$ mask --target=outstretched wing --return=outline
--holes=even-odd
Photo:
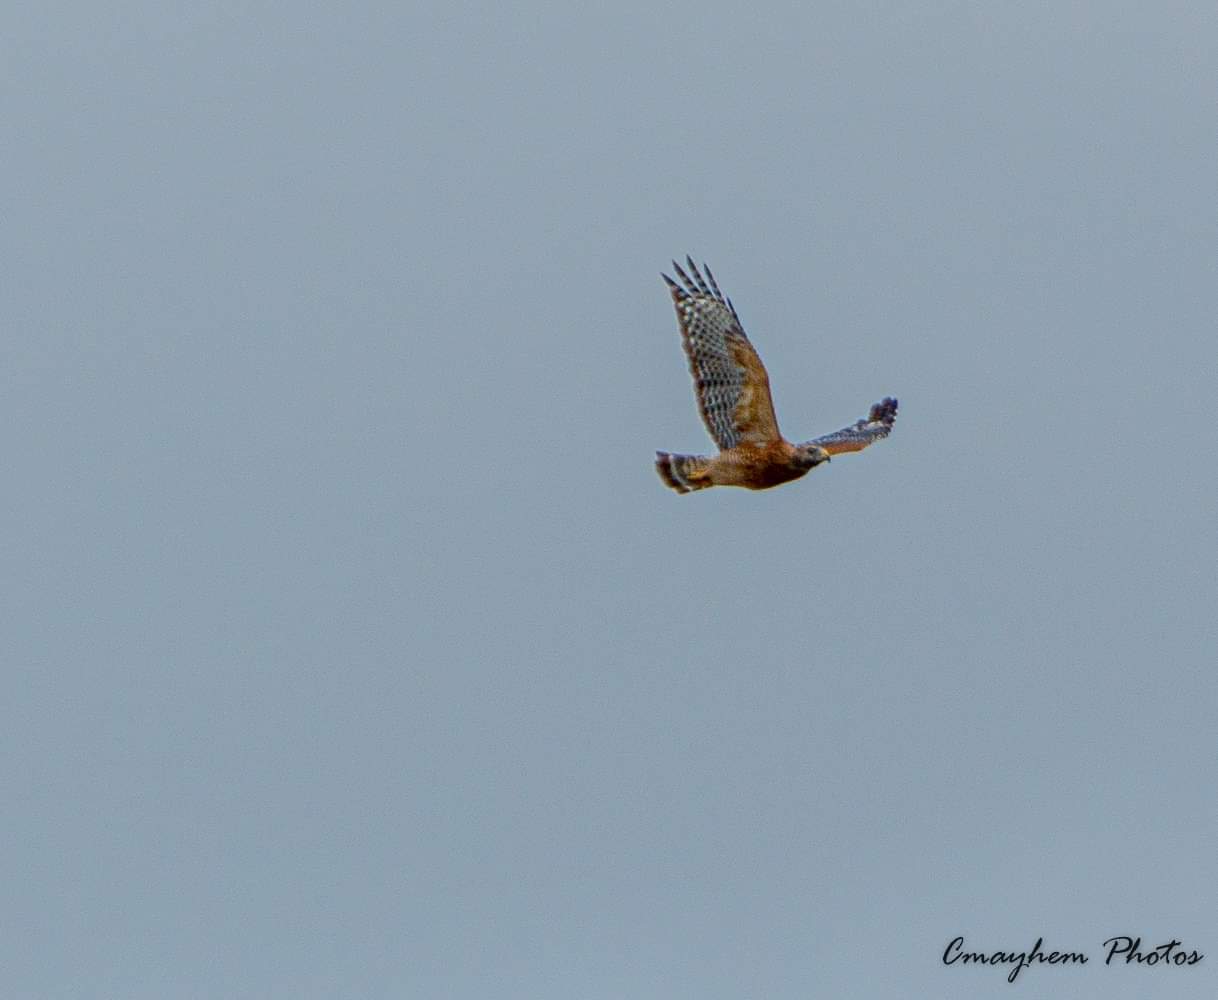
[[[722,295],[708,267],[705,280],[692,260],[686,257],[693,279],[674,261],[674,267],[683,285],[663,275],[671,291],[695,387],[700,412],[710,435],[723,451],[742,443],[766,444],[780,439],[765,368],[743,330],[732,304]]]
[[[888,397],[873,405],[867,418],[858,420],[855,424],[803,444],[808,445],[816,445],[822,447],[831,455],[859,451],[871,444],[888,436],[894,424],[898,403],[895,398]]]

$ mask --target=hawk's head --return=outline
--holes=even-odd
[[[822,447],[810,444],[796,445],[793,463],[796,467],[807,471],[822,463],[830,461],[830,454]]]

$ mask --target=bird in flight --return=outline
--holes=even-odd
[[[872,406],[868,417],[838,431],[798,444],[789,443],[778,430],[766,369],[744,331],[731,301],[723,296],[708,266],[705,279],[690,257],[686,257],[692,278],[674,260],[673,265],[681,283],[663,274],[672,296],[702,418],[720,453],[714,456],[681,455],[658,451],[655,466],[665,485],[682,494],[715,486],[738,486],[756,490],[770,488],[799,478],[837,454],[859,451],[890,434],[897,411],[897,399],[888,397]]]

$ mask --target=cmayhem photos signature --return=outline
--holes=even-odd
[[[977,964],[988,965],[1012,966],[1006,980],[1014,984],[1020,972],[1034,964],[1063,965],[1084,965],[1090,962],[1090,956],[1080,951],[1048,951],[1044,949],[1043,938],[1038,938],[1030,951],[1014,952],[1000,950],[988,951],[966,950],[964,936],[957,936],[949,942],[942,955],[942,961],[945,966]],[[1115,936],[1104,941],[1104,965],[1191,966],[1202,962],[1204,955],[1195,950],[1185,950],[1180,940],[1174,939],[1151,947],[1143,945],[1141,937]]]

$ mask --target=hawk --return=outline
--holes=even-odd
[[[758,491],[798,479],[836,454],[859,451],[888,436],[893,426],[898,403],[889,396],[872,406],[868,417],[840,430],[797,445],[784,440],[777,425],[766,369],[744,331],[731,301],[723,296],[708,266],[705,279],[690,257],[686,257],[692,278],[674,260],[673,265],[682,284],[663,274],[671,293],[694,383],[700,414],[720,452],[712,457],[657,452],[656,469],[665,484],[680,494],[716,486],[739,486]]]

